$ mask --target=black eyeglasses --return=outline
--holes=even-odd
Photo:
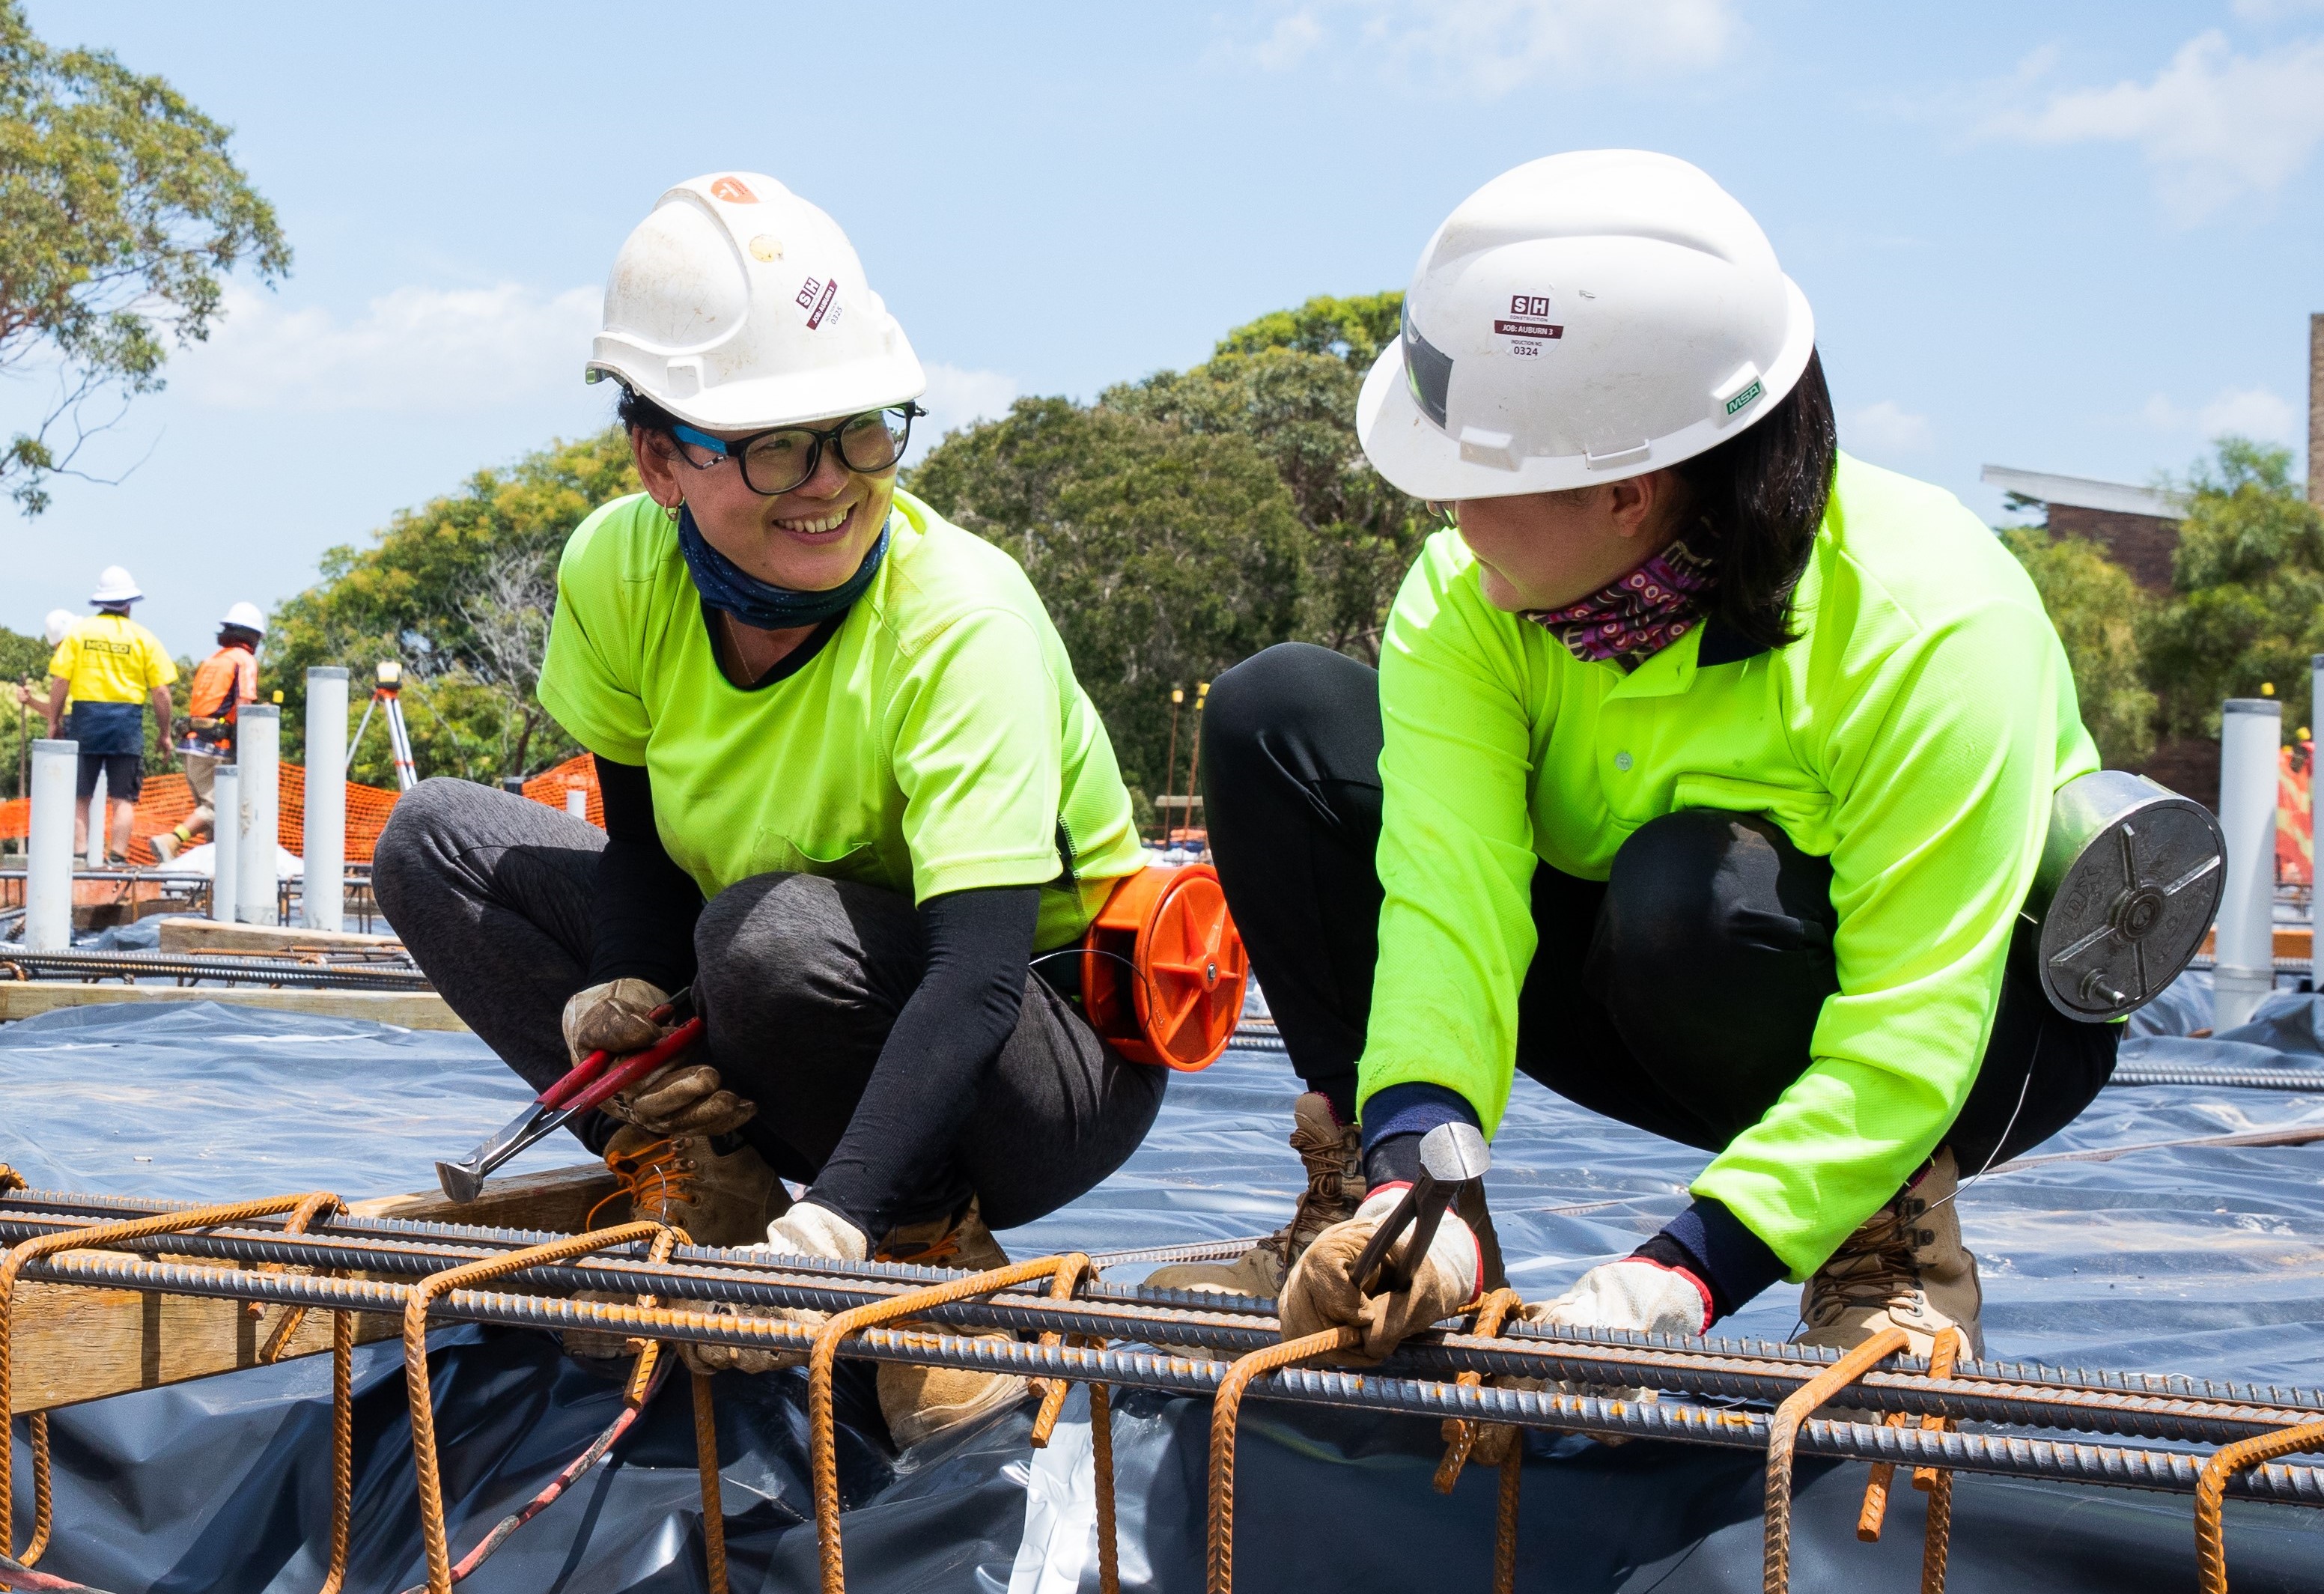
[[[824,447],[830,445],[848,469],[860,474],[880,474],[893,468],[908,447],[912,419],[928,413],[914,401],[862,413],[826,429],[788,425],[732,440],[723,439],[683,423],[671,427],[672,434],[681,445],[710,452],[710,459],[696,459],[680,448],[680,456],[696,469],[709,469],[727,457],[739,460],[745,484],[760,495],[773,496],[791,491],[811,478],[818,467]]]

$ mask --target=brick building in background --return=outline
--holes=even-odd
[[[2184,498],[2168,491],[1987,465],[1980,479],[2003,490],[2012,509],[2042,508],[2047,530],[2095,541],[2143,587],[2158,595],[2169,592]],[[2219,749],[2215,739],[2175,739],[2161,742],[2138,772],[2216,809],[2218,799]]]

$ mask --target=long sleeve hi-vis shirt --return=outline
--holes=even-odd
[[[1603,880],[1623,841],[1651,818],[1688,807],[1768,815],[1804,852],[1831,860],[1838,991],[1823,1004],[1807,1068],[1766,1115],[1716,1157],[1691,1188],[1722,1203],[1803,1279],[1933,1151],[1966,1100],[1987,1041],[2015,919],[2036,870],[2056,788],[2098,767],[2061,644],[2028,578],[1987,528],[1949,493],[1846,458],[1795,598],[1791,646],[1757,653],[1715,624],[1695,630],[1626,676],[1615,664],[1582,662],[1538,624],[1484,602],[1473,558],[1453,532],[1433,538],[1400,590],[1385,634],[1379,682],[1385,726],[1379,961],[1359,1094],[1412,1081],[1459,1091],[1491,1132],[1505,1108],[1514,1070],[1518,990],[1536,947],[1528,885],[1537,866]],[[1687,969],[1670,969],[1670,1000],[1687,1001]]]

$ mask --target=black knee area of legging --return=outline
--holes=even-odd
[[[1716,1144],[1751,1125],[1804,1068],[1823,1001],[1837,989],[1829,862],[1802,852],[1776,825],[1757,815],[1688,809],[1659,817],[1638,829],[1616,855],[1593,935],[1586,975],[1628,1047],[1661,1088],[1684,1102]]]

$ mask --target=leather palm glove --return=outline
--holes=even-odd
[[[1368,1244],[1400,1201],[1407,1185],[1397,1182],[1373,1189],[1351,1219],[1324,1230],[1302,1255],[1284,1285],[1278,1303],[1279,1329],[1286,1341],[1342,1325],[1360,1327],[1365,1337],[1360,1347],[1339,1352],[1336,1359],[1351,1365],[1372,1366],[1391,1353],[1405,1337],[1454,1314],[1480,1295],[1482,1277],[1481,1248],[1469,1226],[1448,1209],[1406,1289],[1391,1295],[1362,1295],[1352,1275]],[[1403,1258],[1413,1243],[1409,1230],[1390,1250],[1390,1260]]]
[[[861,1263],[870,1255],[869,1237],[839,1214],[803,1199],[769,1224],[766,1241],[749,1248],[756,1253]],[[686,1342],[680,1345],[680,1357],[693,1371],[707,1375],[727,1370],[757,1373],[806,1364],[809,1354],[804,1350],[764,1350],[747,1347]],[[828,1322],[829,1313],[806,1308],[759,1309],[726,1304],[718,1307],[716,1315],[753,1316],[812,1327]]]
[[[657,1136],[691,1135],[707,1138],[730,1132],[754,1116],[758,1106],[724,1089],[718,1070],[706,1063],[673,1061],[601,1105],[606,1115]],[[662,1037],[662,1027],[650,1015],[669,1000],[659,987],[640,979],[621,979],[584,989],[567,1002],[561,1023],[570,1058],[575,1063],[596,1049],[623,1056],[652,1046]]]

